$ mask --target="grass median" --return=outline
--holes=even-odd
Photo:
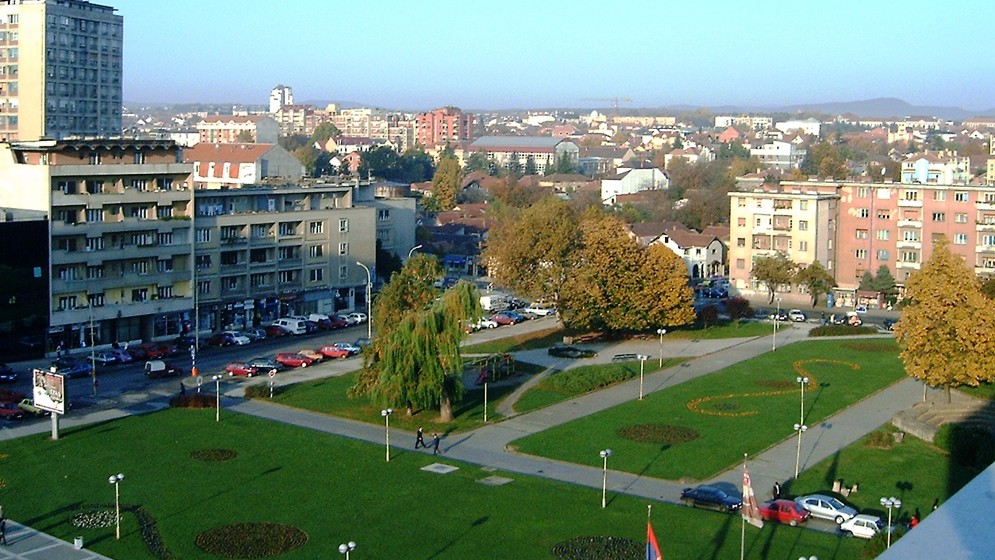
[[[574,463],[588,463],[604,448],[613,448],[612,468],[664,479],[707,479],[741,461],[743,453],[755,454],[790,436],[799,418],[800,387],[795,378],[803,374],[813,380],[806,394],[806,424],[814,424],[903,378],[904,372],[894,340],[835,340],[799,342],[647,396],[642,402],[635,400],[513,442],[519,451]],[[667,440],[668,434],[682,434],[678,440]]]

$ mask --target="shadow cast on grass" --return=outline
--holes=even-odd
[[[474,528],[479,527],[487,523],[490,520],[488,516],[478,518],[474,521],[461,533],[444,545],[432,555],[428,557],[430,559],[439,557],[447,551],[451,547],[469,534]]]

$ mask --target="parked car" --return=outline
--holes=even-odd
[[[189,348],[196,345],[196,338],[192,335],[180,335],[173,339],[172,342],[177,348],[178,350],[185,351],[189,351]]]
[[[353,324],[358,324],[365,323],[368,318],[366,314],[361,312],[352,312],[347,315],[347,317],[355,321]]]
[[[27,397],[24,393],[18,391],[7,389],[0,389],[0,402],[10,402],[17,403]]]
[[[738,511],[742,506],[742,501],[741,497],[729,494],[717,487],[705,484],[694,488],[685,488],[680,495],[681,502],[693,507],[698,507],[727,512],[731,512]]]
[[[321,354],[328,358],[346,358],[351,355],[349,351],[345,349],[339,347],[333,344],[322,346],[319,350]]]
[[[536,304],[533,304],[523,309],[523,312],[537,316],[543,317],[557,313],[555,309],[551,307],[548,307]]]
[[[858,514],[840,524],[840,530],[843,535],[849,537],[857,537],[867,539],[871,539],[885,528],[882,520],[878,517],[865,514]]]
[[[269,372],[273,370],[281,371],[285,369],[285,366],[274,359],[269,357],[256,357],[258,358],[253,358],[247,361],[247,364],[251,367],[256,368],[257,371],[262,372]]]
[[[271,337],[275,338],[285,336],[289,334],[287,330],[282,327],[278,325],[269,325],[264,328],[267,337]]]
[[[299,355],[304,356],[310,359],[315,363],[323,361],[325,357],[319,350],[311,349],[303,349],[298,352]]]
[[[829,496],[818,494],[796,497],[795,502],[810,512],[811,516],[835,521],[839,525],[857,515],[857,511],[852,507],[846,505],[838,499]]]
[[[210,336],[205,340],[205,343],[211,346],[220,347],[224,347],[231,346],[236,344],[232,337],[229,334],[223,333],[217,333]]]
[[[372,343],[371,339],[367,337],[358,337],[353,344],[360,347],[360,348],[364,348],[371,345]]]
[[[780,311],[776,311],[771,313],[768,317],[770,320],[785,321],[789,321],[788,313],[785,309]]]
[[[337,342],[332,344],[333,346],[340,349],[345,350],[349,352],[350,356],[358,354],[362,351],[362,348],[354,344],[346,342]]]
[[[258,369],[243,361],[236,361],[228,364],[225,368],[225,372],[230,376],[243,376],[251,378],[258,373]]]
[[[101,351],[99,352],[95,352],[92,356],[92,361],[99,365],[103,366],[114,365],[119,363],[118,357],[114,353],[107,351]]]
[[[133,361],[140,361],[148,359],[147,348],[143,345],[128,346],[126,343],[125,351],[133,358]]]
[[[282,364],[287,367],[306,367],[314,363],[314,361],[306,356],[297,353],[289,352],[284,352],[277,354],[275,361]]]
[[[153,378],[173,376],[176,376],[180,374],[180,369],[162,360],[148,360],[144,366],[144,372],[147,377]]]
[[[778,499],[769,501],[759,506],[759,510],[762,517],[766,520],[771,521],[775,521],[793,526],[806,522],[811,516],[810,512],[802,507],[794,501],[785,499]]]
[[[501,311],[491,316],[490,319],[496,322],[500,325],[513,325],[524,321],[524,317],[512,311]]]
[[[108,351],[113,354],[116,358],[119,364],[125,364],[133,362],[134,360],[130,353],[123,349],[112,349]]]
[[[845,314],[839,314],[833,313],[835,314],[831,314],[827,320],[827,323],[833,325],[843,325],[847,324],[847,318]]]
[[[256,341],[263,340],[267,338],[267,334],[265,329],[261,328],[250,328],[243,331],[245,335],[252,341]]]
[[[548,349],[548,354],[555,357],[576,359],[579,358],[589,358],[597,356],[597,352],[593,350],[579,348],[574,346],[556,345]]]
[[[495,321],[486,317],[481,319],[475,323],[477,330],[485,329],[491,329],[496,328],[500,325]]]
[[[19,420],[24,417],[25,413],[15,402],[0,402],[0,419],[13,420]]]
[[[49,411],[40,408],[36,406],[32,398],[25,398],[18,403],[18,407],[27,414],[34,416],[43,416],[50,415]]]
[[[251,341],[251,339],[243,333],[239,331],[224,331],[222,335],[228,336],[234,345],[242,346],[243,345],[248,345]]]
[[[808,319],[805,313],[798,309],[792,309],[788,311],[788,319],[793,322],[804,322]]]
[[[854,326],[859,326],[863,324],[863,320],[859,316],[857,312],[853,311],[849,311],[846,315],[847,319],[847,324]]]
[[[899,320],[893,319],[885,319],[882,324],[885,329],[889,331],[894,331],[894,328],[898,321]]]
[[[349,325],[348,321],[337,315],[332,315],[327,318],[331,324],[333,329],[345,328]]]
[[[5,363],[0,362],[0,383],[12,383],[16,381],[17,377],[16,373],[12,367]]]
[[[65,356],[54,361],[52,365],[56,370],[55,372],[69,378],[89,376],[93,371],[91,365],[88,361],[84,361],[74,357]]]
[[[339,315],[333,316],[342,321],[346,322],[346,326],[350,326],[358,324],[358,318],[348,316],[351,314],[345,314],[343,315]]]

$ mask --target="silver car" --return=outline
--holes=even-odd
[[[813,495],[801,496],[795,499],[796,503],[810,512],[811,516],[835,521],[838,525],[856,516],[858,512],[852,507],[846,505],[838,499],[829,496],[817,494],[811,494]]]

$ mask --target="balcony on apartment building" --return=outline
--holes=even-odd
[[[125,317],[136,317],[157,314],[179,312],[189,310],[193,307],[193,297],[181,297],[159,298],[154,297],[144,301],[127,301],[90,308],[84,305],[71,308],[61,308],[53,305],[51,326],[85,323],[89,321],[92,315],[93,321],[99,321]]]
[[[917,198],[914,199],[900,198],[897,201],[897,206],[900,208],[923,208],[923,201]]]
[[[987,194],[984,199],[979,199],[975,201],[976,209],[980,211],[995,211],[995,198],[989,198]]]

